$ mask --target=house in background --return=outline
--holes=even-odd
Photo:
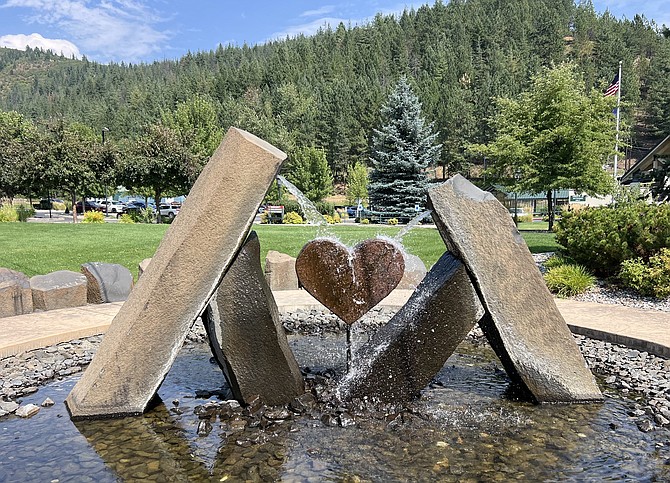
[[[528,193],[518,193],[515,200],[514,192],[510,191],[506,188],[500,185],[491,185],[485,190],[492,193],[506,208],[511,209],[515,208],[515,201],[517,208],[522,208],[526,213],[541,214],[546,214],[548,210],[547,205],[546,193],[540,193],[536,194]],[[593,197],[576,191],[571,189],[564,189],[560,190],[555,190],[553,195],[555,208],[559,210],[584,206],[598,206],[610,204],[613,201],[610,195],[603,197]]]
[[[670,135],[657,145],[645,156],[637,162],[620,177],[620,184],[626,185],[644,184],[650,182],[650,175],[652,170],[660,167],[661,160],[670,159]]]

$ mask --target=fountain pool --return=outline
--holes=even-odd
[[[222,415],[207,420],[210,426],[203,431],[203,422],[194,411],[208,400],[196,397],[196,391],[221,389],[226,383],[218,367],[211,363],[208,345],[198,343],[185,345],[159,391],[162,401],[142,416],[108,420],[70,422],[63,400],[76,382],[76,376],[47,385],[23,401],[38,404],[48,396],[57,403],[25,421],[11,415],[0,419],[0,446],[3,450],[0,481],[271,481],[512,481],[600,481],[605,480],[670,481],[670,432],[663,430],[642,434],[627,414],[633,401],[606,388],[604,404],[537,406],[508,399],[509,379],[490,348],[465,341],[459,347],[418,400],[401,410],[346,408],[326,404],[295,414],[280,410],[265,410],[276,419],[236,426]],[[344,333],[290,337],[291,346],[315,393],[329,391],[322,382],[340,377],[346,367]],[[365,338],[359,327],[354,333],[354,343],[361,343]]]

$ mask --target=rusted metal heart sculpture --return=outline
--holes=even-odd
[[[329,239],[317,239],[306,244],[302,249],[296,261],[296,272],[301,285],[320,302],[348,324],[352,324],[382,300],[398,285],[404,273],[404,259],[401,251],[391,243],[380,239],[365,240],[351,249],[340,243]]]

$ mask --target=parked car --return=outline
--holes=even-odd
[[[346,209],[347,215],[351,218],[355,218],[357,214],[357,207],[355,206],[347,206]]]
[[[102,211],[105,211],[109,213],[117,214],[120,213],[124,213],[127,209],[126,205],[119,201],[113,200],[109,201],[105,200],[99,203]]]
[[[34,203],[33,206],[36,209],[47,210],[55,208],[53,207],[54,203],[64,204],[62,200],[60,199],[45,198],[40,200],[39,203]]]
[[[523,208],[509,208],[509,210],[510,216],[514,217],[515,215],[515,210],[518,217],[520,217],[527,215]]]
[[[170,219],[174,219],[181,209],[179,205],[168,204],[164,203],[159,205],[159,209],[161,217],[166,217]]]
[[[84,206],[82,206],[82,202],[80,201],[76,203],[76,209],[77,213],[83,213],[85,207],[86,212],[87,211],[104,211],[98,203],[91,201],[85,201],[85,202]]]

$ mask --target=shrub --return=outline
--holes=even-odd
[[[519,222],[529,223],[533,221],[533,215],[531,214],[525,214],[517,217]]]
[[[153,223],[155,216],[154,211],[151,207],[145,208],[147,209],[132,210],[128,213],[133,221],[136,223]]]
[[[135,221],[131,215],[127,213],[124,214],[123,213],[119,219],[119,223],[128,224],[133,224],[136,222]]]
[[[317,209],[321,214],[333,216],[335,212],[335,209],[333,204],[329,202],[321,201],[315,203],[314,204]]]
[[[291,211],[292,212],[287,212],[284,216],[282,222],[284,224],[301,224],[303,223],[303,219],[298,213]]]
[[[575,262],[569,258],[564,256],[560,254],[554,254],[543,263],[544,267],[548,269],[573,263]]]
[[[600,274],[608,276],[618,273],[623,260],[639,258],[647,261],[664,247],[670,246],[670,204],[650,205],[643,203],[630,203],[611,207],[600,207],[583,209],[578,212],[565,212],[564,216],[557,222],[556,241],[566,248],[566,253],[578,263],[582,264]]]
[[[0,207],[0,222],[15,222],[19,220],[17,212],[15,208],[11,205],[7,204]]]
[[[398,223],[398,219],[396,218],[391,218],[387,220],[387,223],[390,225],[397,225]]]
[[[262,212],[260,218],[261,224],[268,224],[269,222],[269,214],[266,212]]]
[[[564,264],[550,269],[544,275],[545,282],[550,291],[562,298],[579,294],[584,292],[595,283],[595,278],[585,267],[575,264]]]
[[[65,211],[66,209],[66,203],[62,202],[52,202],[52,209],[54,210]]]
[[[370,220],[366,218],[362,219],[360,221],[361,224],[369,224],[370,222]]]
[[[657,255],[651,257],[646,264],[642,258],[627,260],[622,263],[619,278],[624,285],[633,289],[644,295],[654,296],[660,298],[664,298],[670,296],[670,249],[662,248]]]
[[[18,217],[18,221],[23,222],[27,222],[28,218],[29,218],[35,215],[35,209],[29,206],[24,204],[19,204],[15,209]]]
[[[97,211],[86,211],[83,217],[83,223],[104,223],[104,213]]]

